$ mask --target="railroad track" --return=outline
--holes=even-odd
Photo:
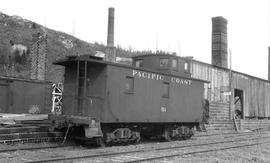
[[[195,134],[193,138],[208,137],[222,136],[226,137],[228,136],[229,138],[229,135],[241,135],[252,134],[265,133],[268,131],[253,131],[249,132],[235,132],[219,133],[215,133],[205,134],[197,135]]]
[[[200,154],[203,153],[214,152],[231,149],[238,148],[248,147],[263,144],[269,144],[270,142],[270,138],[268,141],[258,142],[253,143],[249,144],[242,145],[238,145],[226,147],[220,147],[211,149],[207,149],[195,151],[187,152],[171,151],[170,153],[160,154],[161,153],[155,154],[153,155],[155,156],[144,158],[135,159],[128,161],[121,161],[124,163],[128,163],[147,162],[156,160],[169,159],[167,158],[178,157],[188,155]],[[172,153],[174,154],[171,154]]]
[[[33,147],[26,147],[14,148],[4,149],[0,149],[0,153],[13,152],[18,151],[29,150],[27,151],[36,150],[44,149],[55,148],[61,148],[70,146],[71,145],[58,144],[56,145],[45,146]]]
[[[113,152],[96,154],[84,155],[72,157],[67,157],[55,158],[33,161],[28,161],[27,163],[55,162],[75,161],[82,160],[87,160],[91,159],[91,162],[125,162],[127,163],[140,162],[158,160],[173,157],[203,153],[215,151],[224,150],[235,148],[239,148],[257,145],[266,143],[270,143],[270,136],[258,136],[251,138],[250,137],[251,135],[246,134],[246,137],[250,138],[244,138],[237,137],[233,140],[220,141],[204,143],[199,143],[184,145],[180,145],[163,147],[155,148],[157,147],[151,148],[144,148],[136,150],[125,151],[119,152]],[[234,143],[234,146],[225,144],[230,144]],[[264,141],[259,140],[264,138]]]
[[[30,138],[18,139],[4,140],[0,140],[0,144],[7,144],[22,143],[36,143],[45,142],[58,141],[62,141],[63,139],[63,137],[45,137],[41,138]]]

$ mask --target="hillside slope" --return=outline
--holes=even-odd
[[[45,79],[55,82],[59,82],[63,80],[63,68],[60,66],[56,66],[52,64],[55,61],[69,55],[73,55],[94,54],[98,51],[105,52],[106,46],[101,44],[95,43],[94,44],[86,42],[70,35],[62,32],[49,29],[43,26],[17,16],[9,16],[5,14],[0,12],[0,75],[11,76],[23,78],[30,78],[31,60],[30,53],[33,45],[37,40],[33,37],[38,34],[45,35],[47,36],[46,51],[47,56],[46,63],[46,72]],[[116,49],[116,56],[121,57],[130,57],[135,55],[148,54],[154,54],[150,51],[139,51],[125,50],[118,46]]]
[[[56,60],[62,58],[68,55],[89,54],[93,54],[95,50],[98,46],[93,44],[88,43],[65,33],[49,29],[30,21],[21,18],[17,16],[10,16],[0,13],[0,71],[1,75],[13,76],[25,78],[29,78],[30,68],[29,61],[30,63],[30,56],[31,46],[33,43],[33,35],[37,33],[47,34],[47,47],[46,80],[61,81],[61,75],[59,77],[59,67],[51,64]],[[20,56],[18,51],[14,53],[12,44],[19,45],[22,47],[26,47],[27,49],[25,56]],[[61,68],[60,69],[60,73],[62,72]]]

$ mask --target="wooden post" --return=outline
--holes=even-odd
[[[234,104],[234,89],[232,84],[233,80],[232,69],[232,54],[230,49],[229,53],[230,51],[230,70],[229,79],[230,93],[231,91],[230,96],[230,120],[232,116],[232,119],[234,123],[235,130],[238,131],[238,126],[235,119],[235,115]]]
[[[83,110],[86,102],[87,102],[86,93],[86,86],[87,82],[86,84],[87,80],[87,61],[83,62],[85,63],[84,66],[85,66],[84,69],[84,85],[83,92],[84,90],[83,103]]]
[[[75,95],[74,99],[75,103],[73,111],[73,114],[76,109],[76,112],[78,112],[79,106],[79,73],[80,69],[79,71],[80,66],[80,62],[78,59],[77,64],[77,69],[76,80]]]

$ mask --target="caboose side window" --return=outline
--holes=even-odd
[[[141,59],[137,60],[135,62],[135,67],[143,67],[143,60]]]
[[[129,93],[133,93],[134,91],[134,78],[132,77],[127,76],[126,79],[125,88],[125,92]]]
[[[189,70],[189,63],[186,61],[184,64],[184,68],[185,72],[188,72]]]
[[[162,89],[162,97],[167,98],[169,98],[169,83],[165,82],[163,82]]]
[[[167,58],[160,58],[160,68],[168,68],[169,63],[169,59]]]
[[[177,70],[177,59],[172,59],[172,68],[173,70]]]

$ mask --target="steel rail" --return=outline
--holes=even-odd
[[[25,163],[37,163],[52,162],[63,161],[72,160],[85,159],[102,157],[113,156],[126,154],[137,153],[142,153],[146,151],[159,151],[163,150],[174,149],[179,148],[177,149],[189,147],[204,146],[216,144],[228,143],[235,142],[240,142],[244,141],[257,140],[261,138],[270,138],[270,136],[266,136],[264,137],[258,137],[250,139],[233,140],[225,141],[214,142],[208,143],[204,143],[187,145],[183,145],[171,147],[152,148],[150,149],[141,149],[129,151],[120,152],[116,152],[100,154],[85,155],[81,156],[69,157],[57,158],[40,160],[34,161],[29,161]],[[130,162],[137,162],[146,161],[149,159],[143,159],[141,160],[135,160]],[[148,158],[151,160],[159,159],[162,158],[163,156],[159,157]],[[166,157],[175,157],[172,155],[170,155]],[[188,154],[187,152],[186,156]],[[165,156],[164,158],[166,158]]]
[[[220,144],[225,143],[240,142],[252,140],[255,140],[259,138],[270,138],[270,136],[266,136],[264,137],[260,137],[248,139],[248,138],[245,139],[235,140],[221,141],[217,142],[203,143],[199,144],[187,145],[178,146],[170,147],[163,147],[155,149],[155,150],[159,151],[157,150],[163,150],[174,149],[181,148],[190,147],[203,146],[207,145]]]
[[[22,150],[30,150],[28,151],[33,150],[43,149],[56,148],[68,147],[71,145],[61,145],[63,144],[59,145],[48,146],[38,147],[28,147],[16,148],[4,149],[0,149],[0,153],[11,152]]]
[[[266,142],[257,143],[242,145],[240,145],[228,147],[223,147],[222,149],[222,147],[217,149],[217,148],[205,150],[195,151],[191,152],[187,152],[176,154],[167,155],[163,156],[160,156],[148,158],[139,159],[130,161],[126,161],[122,163],[135,163],[139,162],[150,161],[162,159],[174,157],[177,157],[187,155],[191,155],[203,153],[213,152],[225,150],[237,148],[239,148],[253,146],[263,144],[269,144],[270,142],[270,141],[268,141]]]
[[[207,134],[203,135],[205,134],[199,135],[194,135],[192,138],[208,137],[216,136],[229,135],[238,135],[251,134],[266,133],[268,132],[266,131],[253,131],[249,132],[234,132],[220,133],[213,133]]]
[[[0,140],[0,144],[15,143],[13,144],[20,142],[45,142],[54,141],[61,140],[64,138],[62,137],[44,137],[40,138],[26,138],[16,139],[4,140]]]

